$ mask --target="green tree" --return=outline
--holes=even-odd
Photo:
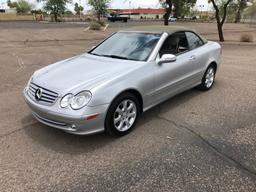
[[[50,12],[54,17],[55,22],[59,21],[58,20],[58,17],[62,14],[63,14],[66,8],[65,7],[67,2],[68,4],[69,0],[48,0],[46,3],[45,7],[43,8],[47,11],[51,11]]]
[[[107,11],[108,5],[110,1],[111,0],[88,0],[88,4],[93,7],[93,8],[96,13],[98,20],[99,21],[100,21],[100,17],[106,13]]]
[[[183,16],[189,13],[190,12],[191,8],[193,8],[197,0],[182,0],[184,1],[176,0],[160,0],[161,5],[166,9],[166,12],[164,16],[164,25],[168,25],[168,20],[173,9],[174,7],[174,16],[177,18],[181,16]]]
[[[223,26],[226,20],[227,14],[228,5],[233,1],[231,0],[210,0],[208,1],[212,3],[215,10],[215,16],[217,23],[218,32],[219,36],[219,40],[222,42],[224,41]],[[222,16],[220,13],[222,9],[223,12]]]
[[[256,0],[254,1],[253,1],[251,6],[249,7],[247,11],[250,16],[255,16],[256,14]]]
[[[28,13],[30,12],[32,8],[32,4],[31,4],[28,2],[24,0],[20,0],[17,2],[17,6],[16,9],[17,13],[19,13],[23,14]]]
[[[253,2],[252,0],[252,5],[249,7],[248,8],[246,11],[246,13],[249,17],[250,16],[252,22],[253,19],[256,15],[256,0],[254,0]]]
[[[77,15],[80,15],[81,13],[84,9],[81,5],[78,5],[78,3],[75,3],[74,11],[75,11]]]
[[[17,6],[17,2],[11,2],[11,0],[8,0],[7,3],[7,5],[11,8],[16,8]]]
[[[184,1],[177,0],[173,0],[174,10],[174,16],[177,18],[181,16],[183,16],[187,15],[194,6],[197,0],[182,0]]]
[[[17,13],[21,14],[25,14],[30,12],[33,6],[28,2],[24,0],[20,0],[16,2],[12,2],[9,0],[7,2],[7,3],[10,8],[16,8]]]

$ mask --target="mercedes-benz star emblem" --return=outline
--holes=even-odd
[[[35,98],[36,100],[40,100],[43,93],[43,90],[40,88],[38,88],[35,93]]]

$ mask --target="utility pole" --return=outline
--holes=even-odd
[[[80,10],[81,6],[81,0],[79,0],[79,16],[81,20],[81,8]]]

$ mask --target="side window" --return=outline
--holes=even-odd
[[[164,54],[173,54],[175,55],[180,54],[190,49],[189,48],[188,42],[186,36],[184,32],[178,32],[171,35],[166,39],[161,48],[159,52],[160,56],[160,57]]]
[[[194,33],[190,32],[186,32],[187,39],[189,44],[189,48],[192,49],[194,49],[203,45],[203,41]]]

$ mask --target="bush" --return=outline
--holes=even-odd
[[[243,33],[242,35],[241,33],[240,40],[242,42],[253,42],[253,35],[249,33]]]
[[[92,30],[100,30],[101,29],[101,25],[97,22],[91,22],[89,28]]]
[[[89,22],[93,21],[93,18],[89,16],[86,16],[84,20],[87,22]]]
[[[68,10],[66,10],[63,14],[63,16],[73,16],[74,15],[73,12],[72,12]]]
[[[31,10],[31,14],[40,14],[47,15],[47,12],[44,11],[40,9],[36,10]]]
[[[97,24],[98,22],[101,26],[105,26],[105,22],[103,21],[97,21]]]

